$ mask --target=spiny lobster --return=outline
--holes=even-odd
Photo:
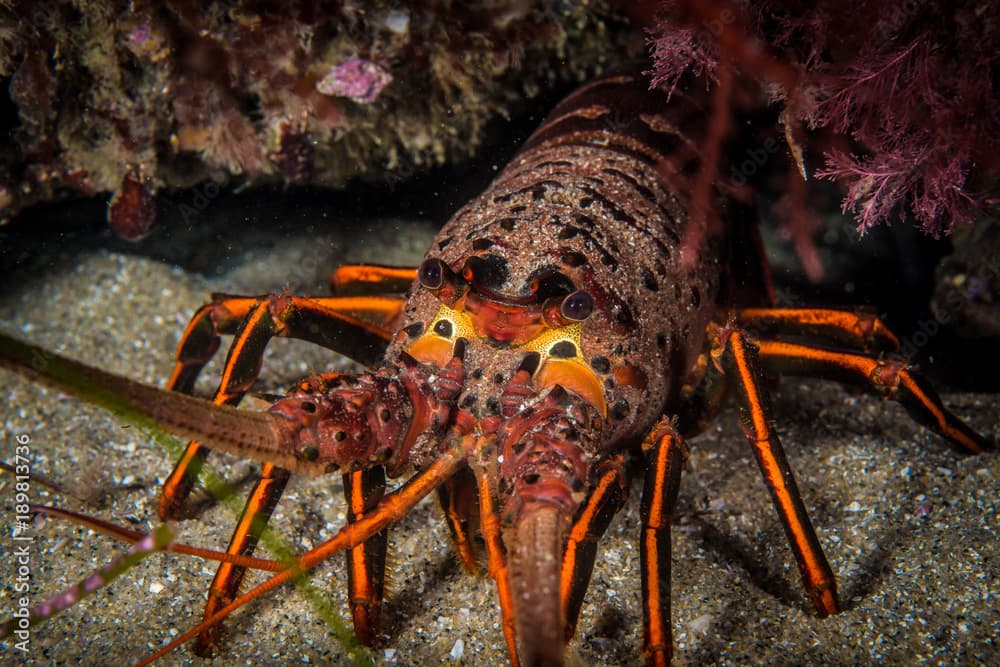
[[[819,375],[853,383],[895,400],[961,451],[977,454],[993,446],[948,411],[925,381],[903,362],[869,352],[898,348],[896,337],[875,317],[831,310],[774,308],[751,207],[721,183],[713,194],[713,210],[724,232],[706,239],[696,257],[682,257],[682,237],[689,222],[691,177],[702,167],[708,100],[697,85],[667,96],[651,90],[637,70],[621,70],[596,79],[562,101],[485,193],[462,208],[441,231],[418,269],[348,266],[334,274],[337,297],[218,297],[195,314],[180,343],[176,368],[166,393],[66,361],[172,431],[195,439],[166,483],[159,511],[164,520],[179,514],[209,447],[260,460],[264,465],[227,552],[249,555],[291,474],[343,473],[350,525],[268,581],[238,597],[243,570],[238,562],[223,563],[211,587],[205,620],[152,656],[157,657],[197,635],[200,654],[212,651],[220,621],[234,609],[341,551],[347,552],[351,609],[357,635],[367,643],[377,638],[381,611],[387,527],[436,489],[461,562],[473,571],[480,535],[499,594],[503,633],[513,664],[561,665],[590,579],[599,538],[622,505],[632,478],[643,477],[640,547],[646,663],[670,662],[670,526],[685,453],[684,440],[704,430],[729,392],[739,399],[746,434],[793,549],[807,593],[820,616],[839,612],[835,580],[810,523],[770,418],[764,378],[776,374]],[[304,338],[378,368],[357,376],[325,374],[307,378],[262,414],[232,408],[252,386],[268,340],[276,336]],[[213,404],[186,396],[225,333],[235,336]],[[32,366],[30,350],[5,339],[1,363],[45,381]],[[386,478],[417,470],[400,489],[386,493]],[[825,346],[787,341],[788,336],[818,338]]]

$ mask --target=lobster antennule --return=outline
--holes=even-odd
[[[34,381],[97,404],[125,419],[143,426],[154,426],[184,438],[195,439],[209,447],[263,462],[271,462],[298,473],[317,475],[326,472],[326,464],[321,461],[310,461],[302,456],[294,423],[278,415],[244,410],[214,404],[206,400],[176,392],[167,391],[118,376],[22,342],[0,332],[0,366],[18,373]]]

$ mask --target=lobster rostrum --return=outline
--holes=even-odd
[[[559,105],[486,191],[452,216],[417,269],[344,266],[333,277],[337,297],[218,297],[196,313],[182,339],[168,394],[77,364],[77,368],[171,430],[195,439],[166,483],[159,513],[166,519],[178,514],[211,447],[265,462],[228,550],[233,556],[250,554],[291,473],[344,474],[349,526],[258,587],[238,597],[242,566],[223,562],[210,591],[205,620],[156,655],[199,635],[199,653],[212,650],[220,620],[238,607],[340,551],[346,551],[352,613],[358,637],[371,644],[379,633],[387,528],[430,492],[437,490],[462,563],[475,570],[477,533],[485,546],[487,567],[498,588],[505,637],[512,664],[558,665],[574,631],[602,533],[623,503],[633,477],[643,477],[640,541],[646,663],[669,664],[672,651],[670,624],[670,525],[685,453],[683,441],[704,429],[730,392],[740,401],[744,429],[787,534],[808,595],[821,617],[839,611],[835,579],[808,519],[766,405],[765,377],[782,373],[830,376],[893,399],[962,452],[981,453],[992,446],[946,409],[929,385],[904,362],[879,353],[899,347],[895,337],[876,317],[832,310],[774,308],[751,206],[721,184],[713,191],[712,212],[723,223],[695,255],[683,256],[681,239],[690,220],[690,183],[702,166],[710,99],[700,83],[671,95],[649,88],[638,68],[614,71],[581,87]],[[257,375],[266,341],[275,336],[304,337],[378,368],[357,376],[327,374],[305,379],[264,413],[234,409]],[[187,396],[224,333],[235,335],[214,404]],[[30,375],[38,372],[5,350],[2,362]],[[387,493],[385,480],[416,470],[401,488]],[[785,334],[816,337],[820,345],[786,341]]]

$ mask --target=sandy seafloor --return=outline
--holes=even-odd
[[[789,549],[731,407],[709,432],[693,441],[673,531],[673,618],[677,664],[790,665],[942,664],[1000,664],[1000,456],[961,457],[895,405],[827,383],[789,379],[775,398],[777,421],[803,495],[838,580],[845,613],[817,620],[802,592]],[[0,327],[48,348],[148,383],[162,383],[171,370],[174,348],[190,314],[212,292],[258,293],[275,290],[323,294],[328,270],[344,261],[416,264],[435,229],[430,223],[392,220],[373,225],[344,222],[311,229],[244,232],[237,219],[186,250],[186,269],[118,243],[67,240],[24,264],[0,292]],[[29,434],[33,471],[65,485],[82,501],[31,483],[31,500],[83,511],[143,529],[154,523],[159,486],[173,464],[158,447],[104,412],[3,373],[3,458],[10,460],[15,434]],[[438,508],[432,499],[423,503],[392,531],[392,569],[383,642],[371,655],[382,665],[506,665],[494,587],[488,577],[468,577],[457,564]],[[32,631],[28,653],[3,645],[0,664],[129,665],[198,619],[213,566],[190,557],[159,553],[74,608]],[[640,664],[638,488],[600,546],[598,563],[577,632],[569,648],[570,664]],[[306,600],[292,588],[284,588],[241,611],[228,624],[218,658],[199,660],[185,646],[162,664],[239,665],[347,664],[339,646]],[[31,526],[31,600],[37,603],[105,563],[123,546],[60,520],[40,519]],[[271,523],[300,552],[327,538],[345,521],[339,477],[293,480]],[[334,354],[283,339],[270,345],[258,390],[276,391],[313,370],[343,367]],[[201,501],[196,517],[178,524],[181,542],[223,548],[234,518],[226,507]],[[1000,433],[1000,395],[945,393],[946,404],[994,441]],[[0,475],[3,534],[0,538],[0,616],[13,611],[12,478]],[[318,570],[314,579],[343,610],[346,576],[340,557]],[[246,492],[254,465],[215,455],[213,464]]]

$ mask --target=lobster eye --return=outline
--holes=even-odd
[[[418,278],[421,285],[428,289],[434,290],[442,286],[445,273],[443,269],[441,259],[426,259],[420,266],[418,270]]]
[[[560,309],[562,316],[570,320],[577,321],[584,321],[592,312],[594,303],[592,297],[586,292],[581,290],[569,294],[562,302]]]

